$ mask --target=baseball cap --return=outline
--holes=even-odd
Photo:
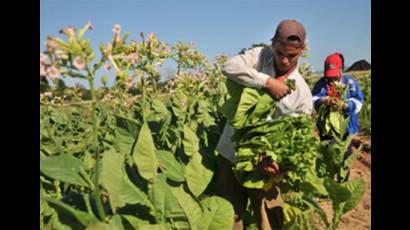
[[[340,70],[342,70],[343,66],[343,62],[341,54],[337,53],[334,53],[330,55],[325,59],[325,64],[324,68],[325,70],[324,76],[329,78],[336,77],[339,75]]]
[[[281,21],[277,27],[274,37],[270,40],[275,41],[279,41],[286,44],[289,40],[290,42],[289,37],[293,36],[297,37],[299,41],[298,42],[295,46],[299,48],[304,46],[306,36],[306,32],[304,26],[300,23],[293,19],[287,19],[282,21]]]

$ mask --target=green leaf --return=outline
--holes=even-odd
[[[161,150],[157,150],[156,152],[156,156],[159,162],[160,163],[158,163],[162,172],[170,179],[177,182],[184,182],[185,180],[185,174],[183,166],[176,160],[174,154],[168,151]]]
[[[187,125],[184,125],[183,129],[184,133],[183,142],[184,152],[187,156],[191,156],[195,153],[199,152],[199,140],[195,132],[190,129]]]
[[[166,107],[164,103],[161,101],[157,99],[153,99],[152,102],[152,109],[153,113],[151,113],[151,116],[153,116],[153,120],[159,121],[160,120],[165,119],[169,112]]]
[[[290,205],[285,203],[284,206],[283,210],[284,218],[284,222],[285,226],[290,226],[295,222],[297,217],[301,215],[302,215],[302,211],[300,208],[293,206]]]
[[[229,121],[232,120],[235,115],[238,105],[239,99],[240,101],[240,96],[244,87],[236,83],[229,79],[227,79],[226,82],[226,87],[228,91],[227,96],[227,98],[225,102],[222,106],[221,108],[221,112]]]
[[[167,227],[163,224],[145,224],[147,225],[142,225],[138,228],[141,230],[167,230]]]
[[[235,115],[232,120],[231,122],[233,127],[239,129],[243,127],[247,121],[248,117],[250,114],[251,109],[257,104],[260,98],[260,94],[257,89],[249,88],[244,88],[241,95]]]
[[[337,207],[340,204],[348,200],[350,196],[350,194],[349,190],[333,180],[329,178],[325,178],[324,183],[330,198],[332,200],[333,206],[333,207]]]
[[[189,229],[190,227],[189,223],[188,218],[178,202],[171,189],[171,186],[167,184],[165,175],[160,174],[155,182],[156,192],[155,196],[156,217],[159,222],[163,222],[167,220],[172,222],[176,229]]]
[[[315,172],[314,169],[310,168],[306,174],[305,177],[304,181],[301,182],[301,189],[306,193],[314,193],[319,194],[325,196],[327,196],[327,192],[325,187],[324,184],[324,180],[318,177]]]
[[[132,215],[120,215],[125,229],[139,229],[139,226],[149,224],[149,221],[140,219]]]
[[[126,203],[129,204],[141,204],[153,209],[153,205],[152,204],[148,198],[147,194],[146,194],[131,182],[127,175],[125,175],[124,180],[123,178],[124,182],[122,185],[121,200]]]
[[[311,199],[307,196],[304,195],[302,198],[303,202],[306,204],[318,213],[322,220],[325,224],[327,226],[329,226],[328,218],[326,213],[315,201]]]
[[[81,211],[77,210],[66,204],[60,201],[50,197],[44,197],[44,198],[48,203],[48,204],[56,210],[62,223],[70,226],[76,229],[78,229],[89,225],[98,222],[98,219],[94,216],[86,212]]]
[[[141,176],[146,180],[151,181],[155,178],[157,173],[158,163],[156,158],[154,142],[152,137],[151,132],[147,123],[144,123],[141,128],[136,144],[134,148],[133,158],[136,165]]]
[[[133,120],[124,117],[116,116],[116,120],[115,137],[114,143],[119,147],[119,151],[122,153],[127,154],[131,154],[132,150],[132,147],[134,143],[139,131],[139,127],[137,122]]]
[[[200,206],[194,198],[184,189],[183,185],[181,185],[177,187],[171,187],[172,192],[178,202],[180,206],[183,210],[185,215],[189,221],[190,229],[196,229],[201,219],[202,213],[201,207]]]
[[[86,173],[82,164],[81,160],[78,159],[70,155],[66,154],[60,154],[62,155],[48,157],[40,161],[40,171],[46,175],[54,179],[62,181],[70,184],[82,186],[93,189],[94,187],[89,177]]]
[[[243,182],[243,186],[247,188],[256,189],[261,189],[263,188],[265,183],[264,180],[267,178],[265,177],[267,176],[263,175],[257,171],[253,171],[246,175],[246,176]]]
[[[123,230],[125,229],[122,222],[121,217],[120,215],[114,215],[109,222],[110,228],[112,230]]]
[[[198,196],[204,191],[211,180],[213,175],[213,171],[206,168],[202,163],[202,159],[203,159],[202,155],[198,152],[192,154],[192,156],[189,162],[186,167],[185,172],[187,180],[187,183],[190,190],[195,196]]]
[[[114,212],[119,207],[123,207],[124,203],[121,198],[122,190],[122,185],[125,172],[124,169],[124,156],[115,152],[112,150],[104,153],[103,156],[103,166],[101,174],[103,186],[107,189],[109,195],[109,199],[111,207]]]
[[[229,221],[234,219],[234,210],[232,204],[228,201],[220,197],[212,196],[213,197],[208,197],[201,201],[201,203],[204,209],[204,213],[200,222],[198,225],[198,230],[211,230],[228,229],[232,229],[233,225],[233,221]]]
[[[87,230],[110,230],[119,229],[117,228],[113,228],[109,225],[105,223],[101,222],[96,222],[98,223],[94,223],[89,225],[84,229]]]
[[[355,208],[362,198],[365,192],[365,185],[364,181],[362,178],[358,179],[357,179],[349,181],[343,184],[342,186],[346,188],[351,194],[349,198],[346,202],[343,208],[343,213],[346,213],[354,208]]]

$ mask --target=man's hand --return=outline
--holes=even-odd
[[[339,109],[342,110],[347,110],[348,106],[348,104],[344,102],[341,102],[339,105]]]
[[[335,104],[335,100],[332,98],[328,96],[324,96],[326,97],[323,97],[320,99],[322,104],[324,104],[328,106],[333,105]]]
[[[283,82],[269,77],[265,84],[265,88],[266,88],[268,92],[274,100],[278,101],[280,100],[291,92],[291,91],[287,85]]]
[[[271,158],[264,155],[261,155],[259,159],[259,164],[258,162],[257,168],[264,173],[272,175],[279,174],[280,172],[279,165],[271,159]]]

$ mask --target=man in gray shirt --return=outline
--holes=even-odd
[[[309,88],[305,81],[298,71],[298,61],[306,45],[306,33],[303,25],[294,20],[283,20],[278,26],[272,41],[272,46],[268,48],[264,47],[257,47],[249,50],[242,54],[234,56],[225,63],[222,69],[223,74],[237,83],[251,88],[265,89],[277,103],[277,108],[275,113],[272,118],[274,119],[282,115],[298,116],[300,114],[311,114],[313,110],[312,96]],[[227,124],[224,129],[216,149],[219,151],[217,179],[218,183],[219,195],[227,199],[233,204],[235,211],[235,220],[234,229],[243,229],[243,219],[246,208],[248,198],[250,199],[256,220],[259,229],[283,229],[283,203],[278,186],[273,186],[271,190],[267,191],[260,189],[247,189],[243,187],[237,182],[232,170],[233,163],[235,162],[235,156],[234,143],[230,140],[234,132],[234,128]],[[280,174],[280,166],[276,163],[268,164],[262,161],[260,165],[262,170],[270,174]],[[283,81],[286,79],[295,79],[296,90],[291,91]]]

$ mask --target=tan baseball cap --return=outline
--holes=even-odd
[[[274,37],[270,40],[275,41],[279,41],[286,44],[291,41],[293,41],[291,45],[299,47],[303,47],[305,43],[306,33],[304,26],[300,23],[295,20],[291,19],[287,19],[282,21],[281,21],[277,27]],[[290,37],[296,37],[298,41],[296,41],[297,43],[295,44],[294,40],[289,40]]]

